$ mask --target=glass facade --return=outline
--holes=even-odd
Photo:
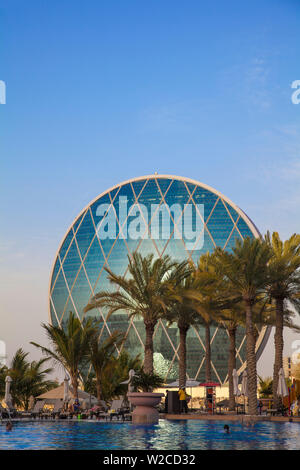
[[[101,195],[83,210],[66,234],[57,254],[51,276],[49,297],[50,317],[51,324],[62,325],[69,312],[73,312],[82,320],[84,316],[83,309],[94,294],[101,290],[112,290],[104,266],[121,275],[127,275],[128,257],[137,250],[143,254],[153,253],[158,257],[167,254],[178,261],[188,259],[196,262],[202,253],[211,252],[217,245],[225,250],[231,250],[236,237],[242,238],[258,236],[257,230],[245,214],[226,198],[215,190],[193,180],[177,177],[155,175],[134,179],[121,184]],[[168,328],[164,321],[159,321],[154,336],[154,362],[156,370],[165,377],[166,382],[171,381],[178,377],[178,356],[179,336],[176,324]],[[125,312],[114,313],[107,321],[105,309],[97,309],[86,314],[93,316],[97,315],[102,321],[100,335],[103,339],[116,329],[127,332],[125,347],[132,355],[142,354],[145,338],[144,325],[141,319],[129,319]],[[228,345],[228,336],[226,330],[220,327],[212,327],[211,336],[212,362],[212,379],[224,384],[227,379]],[[204,381],[204,330],[200,327],[190,329],[187,340],[187,371],[189,378]],[[237,336],[237,369],[241,368],[245,359],[245,331],[240,327]],[[262,332],[259,339],[258,355],[262,351],[265,332]]]

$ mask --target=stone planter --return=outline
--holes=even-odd
[[[136,407],[132,413],[132,423],[137,424],[158,424],[159,415],[158,410],[154,407],[159,404],[164,394],[160,393],[142,392],[129,392],[127,395],[130,403]]]

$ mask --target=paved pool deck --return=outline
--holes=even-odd
[[[275,416],[259,415],[253,417],[249,415],[241,414],[207,414],[189,413],[187,414],[161,414],[160,417],[162,419],[177,420],[201,420],[224,421],[236,421],[247,422],[255,420],[256,421],[262,421],[285,422],[300,422],[300,417]]]

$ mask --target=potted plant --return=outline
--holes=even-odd
[[[158,423],[159,414],[156,406],[160,403],[163,393],[153,393],[152,390],[160,387],[163,385],[163,381],[161,377],[154,373],[147,374],[142,370],[141,370],[131,378],[130,386],[136,391],[128,392],[127,396],[130,403],[135,406],[135,408],[132,414],[132,423],[149,424],[153,424]]]

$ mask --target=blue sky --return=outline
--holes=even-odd
[[[2,335],[7,344],[9,356],[19,344],[29,351],[28,340],[43,340],[39,325],[41,321],[47,321],[47,288],[53,258],[63,235],[80,210],[105,189],[129,178],[157,172],[191,177],[214,187],[239,205],[264,233],[267,229],[279,231],[283,238],[300,229],[300,106],[291,102],[291,83],[300,78],[299,42],[300,30],[300,2],[296,0],[222,1],[209,2],[168,0],[131,1],[21,0],[0,0],[0,79],[5,81],[7,89],[6,105],[0,105],[1,199],[0,265],[1,316],[5,321]]]

